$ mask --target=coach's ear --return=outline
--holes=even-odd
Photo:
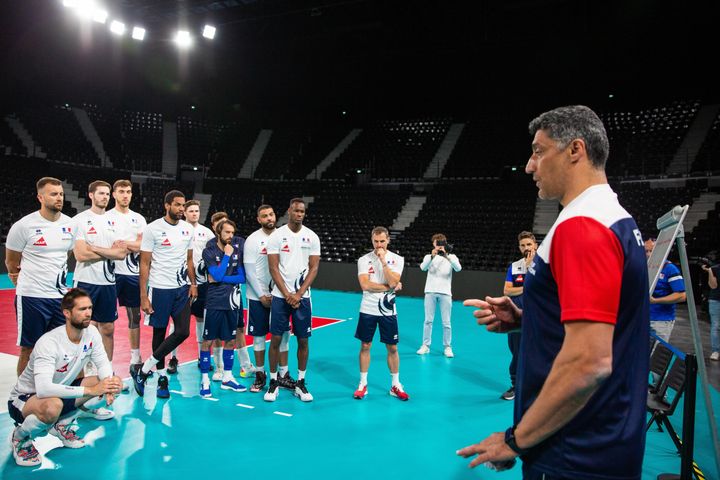
[[[575,139],[570,142],[567,148],[569,152],[570,158],[571,163],[575,164],[583,158],[585,158],[589,162],[590,160],[587,156],[586,146],[583,139]]]

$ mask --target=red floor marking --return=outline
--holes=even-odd
[[[19,355],[19,349],[16,345],[17,339],[17,324],[14,307],[14,290],[0,290],[0,352],[15,355]],[[119,318],[116,322],[114,353],[113,363],[116,373],[122,377],[128,376],[128,367],[130,358],[127,317],[124,306],[118,309]],[[195,320],[191,321],[190,336],[179,348],[178,358],[181,363],[197,359],[197,344],[195,332]],[[143,359],[147,358],[151,353],[152,328],[141,325],[141,354]],[[339,319],[320,317],[312,317],[312,328],[316,329],[344,321]],[[252,345],[253,338],[246,335],[246,341],[248,345]],[[244,310],[244,317],[247,321],[247,310]],[[266,340],[270,339],[269,333]]]

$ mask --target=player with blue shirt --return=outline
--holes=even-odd
[[[200,363],[202,375],[200,395],[204,397],[212,396],[210,385],[210,349],[214,340],[224,341],[223,358],[222,389],[243,392],[247,389],[238,383],[232,373],[237,331],[244,327],[240,284],[246,282],[242,263],[242,244],[237,242],[235,235],[236,225],[231,220],[223,220],[216,226],[217,240],[208,243],[202,254],[204,263],[207,268],[208,285],[204,317],[204,327],[202,348],[200,354]]]
[[[473,313],[488,331],[502,333],[522,328],[513,425],[457,452],[462,457],[476,456],[469,466],[489,463],[496,470],[511,468],[519,455],[522,459],[523,478],[529,480],[548,478],[591,478],[597,480],[640,480],[645,446],[647,385],[649,370],[649,310],[647,262],[644,253],[642,236],[633,218],[619,203],[607,181],[605,167],[610,145],[601,119],[586,106],[568,106],[545,112],[530,123],[529,129],[534,138],[526,172],[533,175],[541,199],[557,199],[564,208],[539,247],[524,282],[522,311],[507,297],[466,300],[465,304],[481,308]]]
[[[153,327],[152,347],[154,352],[143,364],[141,369],[131,369],[131,374],[136,392],[141,396],[144,396],[145,385],[153,367],[157,366],[158,377],[157,394],[158,398],[169,398],[170,394],[164,365],[165,357],[189,337],[190,309],[191,300],[197,297],[197,287],[193,262],[193,230],[191,225],[183,220],[185,197],[182,192],[174,190],[167,193],[164,198],[165,216],[150,223],[144,230],[141,247],[140,270],[140,287],[141,307],[145,315],[145,324]],[[173,320],[176,330],[165,338],[170,316]]]
[[[35,344],[42,335],[65,322],[60,306],[62,297],[67,291],[66,280],[68,251],[74,248],[74,231],[71,218],[61,213],[64,203],[64,193],[61,181],[52,177],[42,177],[36,183],[37,198],[40,204],[40,209],[22,218],[11,226],[6,241],[5,263],[10,280],[16,285],[15,307],[18,327],[17,345],[21,348],[17,365],[17,375],[21,374],[27,364]]]
[[[685,302],[687,298],[684,281],[680,270],[671,261],[666,261],[659,274],[654,291],[650,297],[650,328],[660,338],[669,343],[672,330],[675,322],[676,310],[675,304]],[[649,259],[655,244],[655,238],[649,238],[644,242],[646,257]]]

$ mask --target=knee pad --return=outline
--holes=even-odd
[[[264,337],[253,337],[253,347],[255,352],[264,351],[266,348],[266,342]]]
[[[128,320],[128,329],[136,329],[140,327],[140,322],[141,318],[140,309],[138,308],[127,308]]]
[[[289,343],[290,333],[291,332],[287,331],[282,334],[279,350],[281,352],[287,352],[289,349]]]

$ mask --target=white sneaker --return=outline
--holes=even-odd
[[[277,380],[271,380],[268,389],[264,395],[264,401],[273,402],[277,399],[279,391],[279,386]]]
[[[314,399],[312,395],[308,390],[305,384],[305,380],[301,379],[296,382],[296,386],[295,388],[294,395],[304,402],[310,402]]]
[[[218,370],[216,369],[211,378],[212,378],[212,381],[217,382],[221,382],[223,378],[223,372],[222,370]]]
[[[240,377],[243,378],[247,378],[254,377],[255,374],[257,370],[252,364],[251,364],[246,367],[241,367],[240,372]]]
[[[444,355],[448,358],[453,358],[454,356],[454,354],[451,347],[449,346],[448,346],[444,348]]]
[[[101,407],[94,409],[89,409],[83,406],[77,408],[83,412],[79,416],[82,417],[93,418],[97,420],[103,421],[111,419],[115,416],[115,412],[106,408]]]
[[[710,355],[710,360],[716,361],[720,360],[720,352],[716,351]]]
[[[43,457],[33,444],[31,436],[21,439],[15,439],[14,432],[11,436],[11,441],[13,456],[18,466],[39,466],[42,462]]]
[[[429,347],[423,344],[416,352],[419,355],[424,355],[429,353],[430,351]]]
[[[81,448],[85,446],[84,440],[77,435],[76,433],[78,426],[74,421],[67,424],[62,424],[56,423],[49,429],[48,433],[58,438],[62,442],[63,446],[74,449]]]

